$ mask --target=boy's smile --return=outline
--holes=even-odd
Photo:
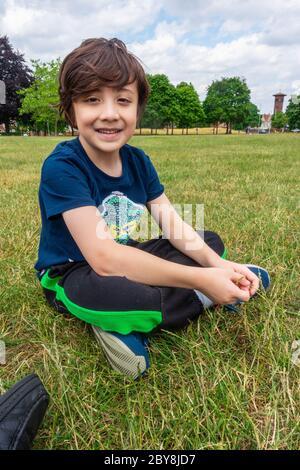
[[[138,103],[138,95],[136,81],[120,89],[109,87],[105,87],[81,97],[73,102],[73,108],[79,134],[79,139],[87,153],[94,163],[100,164],[105,162],[109,166],[113,167],[119,159],[119,149],[126,144],[135,131],[136,126]]]
[[[101,136],[101,139],[103,139],[106,141],[113,141],[119,138],[119,133],[123,131],[122,130],[121,128],[98,128],[100,129],[95,129],[97,133]]]

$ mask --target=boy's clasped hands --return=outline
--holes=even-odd
[[[207,290],[201,286],[202,292],[210,298],[217,304],[232,304],[238,301],[246,302],[255,294],[259,287],[259,278],[248,269],[245,265],[222,259],[211,268],[205,270],[205,273]]]

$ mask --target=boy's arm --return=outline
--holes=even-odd
[[[204,267],[210,267],[226,269],[232,269],[245,278],[248,284],[245,283],[245,290],[249,289],[250,295],[253,296],[259,287],[259,279],[244,265],[226,260],[222,259],[217,253],[208,246],[200,236],[190,225],[183,221],[165,194],[147,203],[147,207],[160,227],[163,233],[173,246],[186,255]]]
[[[165,260],[136,248],[119,244],[115,242],[108,227],[95,206],[85,206],[63,212],[63,218],[72,236],[85,259],[95,272],[104,276],[123,276],[133,281],[155,286],[181,287],[200,290],[211,298],[217,303],[231,303],[238,299],[249,301],[249,295],[235,284],[241,276],[232,270],[218,269],[208,269],[186,266]]]
[[[121,276],[125,276],[134,281],[151,285],[172,286],[188,288],[192,288],[196,282],[196,278],[202,276],[195,276],[195,268],[181,265],[173,262],[170,262],[136,248],[120,244],[115,241],[105,221],[100,215],[99,211],[93,206],[86,206],[70,210],[63,213],[63,218],[71,234],[85,259],[95,272],[101,275]]]
[[[191,258],[204,267],[221,267],[220,263],[222,259],[217,253],[208,246],[200,236],[190,225],[183,221],[165,194],[162,194],[161,196],[147,203],[147,207],[153,217],[161,229],[164,235],[172,244],[176,248],[184,254]]]

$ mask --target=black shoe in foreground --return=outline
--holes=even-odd
[[[42,421],[48,405],[49,400],[49,396],[38,376],[35,374],[31,374],[18,382],[4,394],[0,396],[0,450],[28,450],[32,447],[33,440]]]

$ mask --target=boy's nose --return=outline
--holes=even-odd
[[[100,116],[99,116],[101,120],[118,120],[119,118],[119,113],[117,108],[115,104],[111,102],[107,102],[102,104],[104,105],[101,107]]]

